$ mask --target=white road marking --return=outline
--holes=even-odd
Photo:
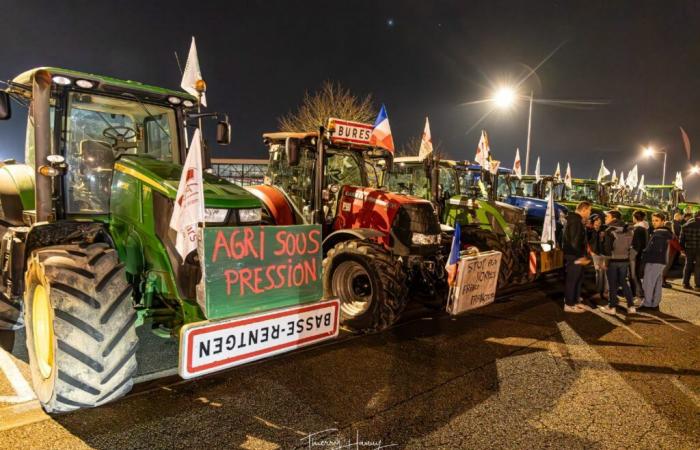
[[[671,377],[671,382],[684,394],[694,403],[696,407],[700,408],[700,396],[691,390],[688,386],[681,382],[679,378],[675,377]]]
[[[0,402],[11,403],[20,403],[29,401],[36,398],[32,389],[21,373],[9,354],[2,348],[0,348],[0,369],[5,375],[15,391],[16,396],[0,396]]]

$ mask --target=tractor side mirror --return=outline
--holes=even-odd
[[[0,120],[7,120],[11,118],[11,109],[10,98],[8,93],[0,90]]]
[[[219,145],[229,145],[231,142],[231,128],[230,124],[226,121],[221,121],[217,123],[216,134],[216,140]]]
[[[285,140],[285,152],[286,156],[289,166],[297,166],[299,163],[299,140],[289,137]]]

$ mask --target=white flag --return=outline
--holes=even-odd
[[[181,83],[181,87],[187,92],[198,98],[199,94],[195,87],[198,80],[203,80],[200,68],[194,37],[193,37]],[[207,105],[204,91],[201,95],[201,104],[206,107]]]
[[[611,181],[614,187],[617,184],[618,180],[617,173],[616,175],[616,170],[613,170],[612,178]]]
[[[560,180],[561,178],[561,174],[560,165],[558,161],[554,175],[555,180]]]
[[[604,166],[604,162],[605,161],[601,160],[601,167],[600,167],[597,179],[598,183],[600,183],[606,176],[610,175],[610,173],[608,169]],[[614,174],[613,178],[617,177]]]
[[[622,187],[621,188],[626,186],[626,183],[623,170],[622,172],[621,170],[618,185],[618,187]]]
[[[499,167],[500,167],[500,161],[492,159],[488,161],[489,165],[489,170],[491,174],[496,175],[497,175]]]
[[[550,189],[550,192],[547,198],[547,206],[541,239],[542,247],[544,251],[549,251],[555,246],[556,238],[556,215],[553,198],[553,189]]]
[[[634,167],[628,174],[626,186],[630,189],[634,189],[637,187],[638,181],[638,168],[636,164]]]
[[[513,170],[516,175],[518,179],[522,179],[522,169],[520,156],[519,152],[519,148],[517,148],[516,151],[515,160],[513,166]]]
[[[200,130],[196,128],[192,140],[182,172],[174,205],[173,214],[170,221],[170,227],[177,232],[176,248],[183,261],[189,253],[197,248],[198,238],[198,224],[205,221],[204,194],[203,188],[201,135]]]
[[[481,136],[479,141],[478,146],[476,151],[475,162],[481,166],[482,166],[482,169],[487,170],[489,167],[488,159],[490,152],[489,142],[487,134],[485,130],[482,130]]]
[[[427,116],[426,119],[424,130],[421,141],[419,152],[419,159],[422,160],[431,155],[433,151],[433,148],[428,118]]]
[[[569,163],[567,163],[567,167],[565,175],[564,182],[567,188],[571,189],[572,187],[572,177],[571,168]]]
[[[674,181],[674,185],[677,189],[682,190],[683,190],[683,185],[682,172],[680,171],[679,170],[676,174],[675,180]]]
[[[646,175],[642,174],[638,185],[638,190],[644,192],[642,191],[646,191],[645,180],[645,176]]]
[[[539,182],[541,180],[540,167],[540,157],[538,156],[537,158],[535,170],[535,177],[537,182]]]

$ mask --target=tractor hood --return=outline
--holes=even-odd
[[[176,196],[182,170],[182,166],[168,162],[131,155],[120,158],[115,165],[115,170],[133,176],[153,189],[174,200]],[[254,208],[262,206],[260,201],[246,190],[219,177],[205,172],[204,177],[204,187],[205,203],[207,207],[220,208]]]
[[[528,197],[510,196],[507,200],[508,203],[517,207],[524,209],[527,216],[530,217],[544,220],[546,214],[547,204],[547,200]],[[568,213],[568,209],[564,206],[556,202],[555,201],[554,207],[558,217],[565,217]]]
[[[385,207],[389,209],[398,209],[400,206],[408,204],[432,204],[428,201],[421,198],[409,195],[390,192],[379,189],[367,187],[356,187],[348,187],[343,190],[343,200],[350,198],[374,204],[378,206]]]

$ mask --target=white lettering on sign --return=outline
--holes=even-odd
[[[329,121],[329,127],[334,130],[331,136],[331,142],[336,143],[345,143],[370,145],[369,140],[374,126],[365,123],[348,121],[340,119],[332,118]]]
[[[332,300],[305,305],[217,322],[186,325],[181,332],[179,372],[180,376],[187,379],[254,361],[309,345],[318,342],[338,336],[339,300]]]
[[[495,295],[502,253],[495,251],[481,252],[478,256],[465,256],[460,259],[458,269],[457,280],[450,292],[447,309],[450,314],[455,315],[490,304],[495,301]]]

